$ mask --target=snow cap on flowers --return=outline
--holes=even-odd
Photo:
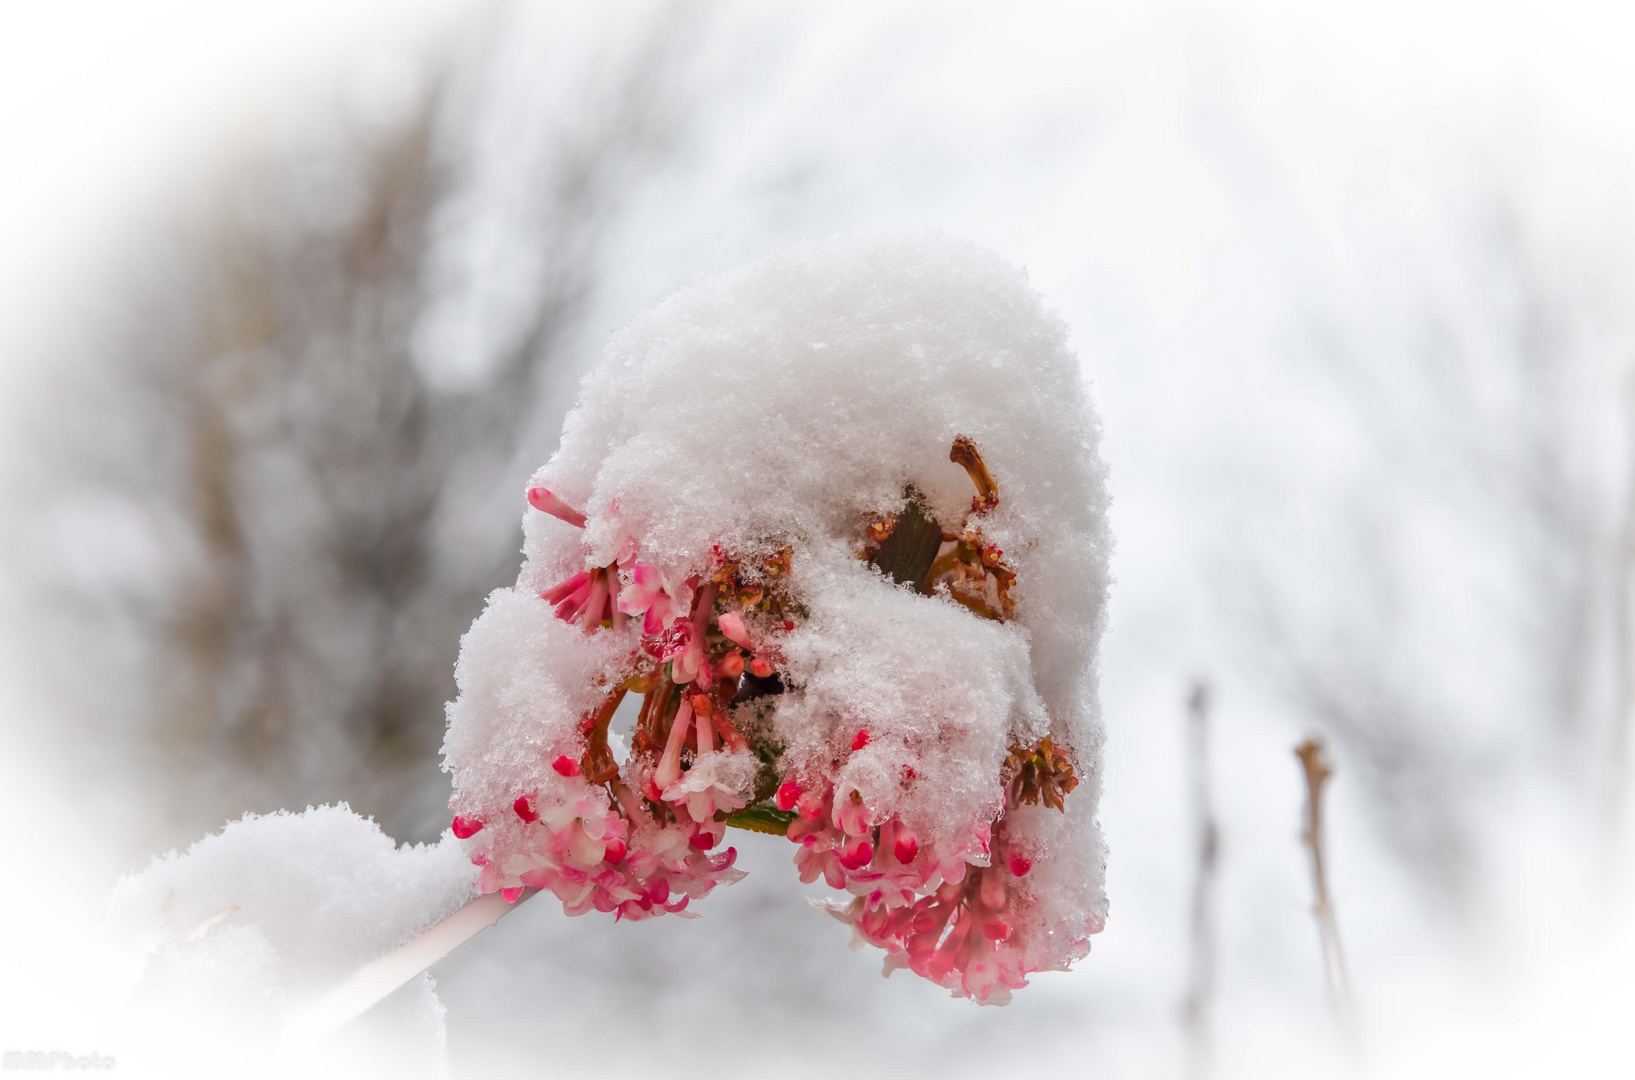
[[[662,831],[640,799],[658,795],[701,834],[758,794],[745,766],[644,793],[633,765],[605,789],[551,764],[585,754],[587,719],[621,687],[658,664],[691,695],[719,682],[775,670],[781,693],[725,708],[720,731],[743,730],[781,780],[825,815],[794,831],[808,864],[830,866],[869,910],[892,903],[891,874],[902,877],[899,900],[991,866],[1000,846],[1028,871],[1006,878],[1007,940],[1030,971],[1067,965],[1104,918],[1102,838],[1095,820],[1101,736],[1096,690],[1110,542],[1097,422],[1063,322],[1045,308],[1023,272],[978,246],[935,235],[836,238],[783,250],[679,292],[616,333],[565,424],[560,450],[530,481],[523,566],[515,587],[497,591],[463,643],[444,756],[455,780],[454,813],[480,829],[466,841],[497,883],[512,854],[551,859],[539,824],[512,810],[522,796],[543,810],[598,798],[606,813],[628,817],[631,852]],[[944,531],[979,523],[981,547],[1012,584],[1003,617],[984,618],[943,587],[923,593],[893,584],[863,557],[865,532],[903,513],[910,490]],[[1063,809],[1015,804],[1004,785],[1016,749],[1047,741],[1063,753],[1077,776]],[[724,562],[743,566],[748,592],[779,576],[791,597],[776,618],[708,584]],[[646,855],[587,871],[608,874],[604,909],[652,891]],[[1000,495],[978,506],[968,472],[949,458],[959,436],[976,445]],[[711,761],[716,728],[670,704],[692,733],[675,741],[687,760]],[[887,850],[912,854],[913,866],[884,861]]]

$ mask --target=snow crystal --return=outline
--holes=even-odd
[[[288,1008],[333,988],[367,962],[406,942],[471,899],[475,871],[452,836],[440,844],[399,847],[374,824],[341,805],[261,816],[249,815],[194,843],[185,853],[171,852],[120,882],[109,899],[111,925],[153,950],[137,1000],[163,1003],[186,1015],[235,1026],[239,1037],[253,1042],[271,1040]],[[417,1035],[434,1029],[418,1021],[441,1015],[426,978],[399,992],[396,1009],[415,1015]]]
[[[835,239],[788,249],[677,293],[615,335],[566,422],[560,449],[530,482],[523,565],[515,588],[498,590],[463,642],[444,755],[484,888],[553,888],[573,914],[594,907],[632,919],[660,913],[677,890],[695,899],[731,875],[731,856],[706,856],[739,806],[801,843],[800,869],[856,896],[840,915],[904,965],[980,1000],[1003,1000],[1027,971],[1062,967],[1083,954],[1104,916],[1102,840],[1095,821],[1101,736],[1096,690],[1110,542],[1098,427],[1066,330],[1017,269],[975,245],[923,235]],[[604,719],[628,690],[646,697],[623,769],[606,750]],[[929,535],[919,580],[900,585],[883,573],[888,545]],[[720,740],[757,757],[756,774],[716,767]],[[915,905],[945,921],[915,939],[897,915]]]

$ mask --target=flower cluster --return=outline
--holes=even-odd
[[[1004,1002],[1030,970],[1021,914],[1031,895],[1018,885],[1034,865],[1025,842],[1013,837],[1007,815],[1019,806],[1041,803],[1057,811],[1078,782],[1070,759],[1047,738],[1031,746],[1013,746],[994,784],[996,816],[946,825],[924,836],[895,814],[880,814],[863,790],[835,778],[846,758],[870,747],[871,731],[859,726],[835,751],[830,770],[784,767],[779,741],[763,721],[782,693],[780,641],[807,615],[792,577],[793,549],[784,545],[750,559],[714,550],[706,570],[679,578],[641,559],[638,539],[625,535],[612,562],[589,565],[537,594],[564,623],[630,643],[625,674],[578,723],[579,753],[556,755],[548,789],[513,792],[505,828],[484,833],[493,820],[459,815],[452,825],[481,868],[479,887],[514,901],[527,889],[550,890],[574,915],[595,909],[625,920],[690,912],[687,904],[740,877],[734,848],[717,853],[729,825],[784,835],[799,847],[794,858],[802,881],[849,892],[852,900],[824,906],[862,939],[887,951],[887,972],[901,966],[980,1003]],[[961,437],[949,457],[967,470],[979,491],[961,528],[951,531],[932,521],[911,495],[902,513],[864,523],[859,553],[896,582],[950,598],[985,618],[1003,622],[1014,613],[1015,572],[982,536],[983,519],[999,504],[998,489],[971,440]],[[642,698],[625,761],[616,759],[609,742],[609,727],[620,704],[633,692]],[[528,491],[531,506],[575,528],[586,529],[588,517],[543,487]]]

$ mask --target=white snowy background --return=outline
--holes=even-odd
[[[123,1004],[141,969],[103,917],[116,880],[242,814],[347,800],[402,842],[434,841],[447,819],[436,751],[456,641],[487,589],[515,575],[521,483],[550,452],[577,382],[611,331],[682,284],[794,240],[859,229],[942,228],[1018,262],[1068,323],[1104,422],[1118,550],[1104,669],[1109,926],[1074,973],[1042,975],[1006,1009],[977,1009],[845,949],[845,930],[809,911],[781,840],[739,840],[748,880],[710,896],[701,920],[618,925],[532,902],[435,969],[451,1073],[755,1075],[1181,1075],[1196,840],[1186,773],[1185,704],[1195,679],[1212,685],[1210,782],[1222,836],[1213,1032],[1222,1075],[1308,1075],[1338,1067],[1299,828],[1303,790],[1291,747],[1310,730],[1332,743],[1331,876],[1370,1069],[1414,1075],[1627,1075],[1628,849],[1617,808],[1619,677],[1628,677],[1635,343],[1630,20],[1611,5],[1373,4],[214,4],[154,1],[9,8],[0,23],[0,368],[4,453],[0,1051],[96,1051],[163,1076],[175,1055],[232,1052]]]

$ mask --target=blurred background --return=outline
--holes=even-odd
[[[611,330],[682,285],[791,241],[860,229],[940,229],[997,249],[1066,317],[1104,423],[1118,543],[1104,671],[1110,922],[1074,973],[1042,975],[1006,1009],[979,1009],[845,949],[846,931],[806,908],[786,842],[754,835],[739,843],[750,878],[709,898],[704,918],[616,926],[534,903],[436,968],[454,1076],[520,1069],[568,1074],[883,1075],[1307,1076],[1345,1066],[1348,1042],[1380,1074],[1628,1075],[1630,717],[1635,704],[1635,86],[1628,16],[1609,5],[1279,4],[230,3],[147,0],[8,8],[0,19],[0,507],[5,937],[2,1048],[89,1051],[122,986],[98,934],[103,900],[117,877],[243,813],[345,800],[401,841],[434,840],[448,822],[439,748],[460,633],[519,563],[521,493]],[[1328,875],[1357,1003],[1354,1037],[1338,1030],[1326,994],[1294,745],[1314,732],[1329,744]]]

